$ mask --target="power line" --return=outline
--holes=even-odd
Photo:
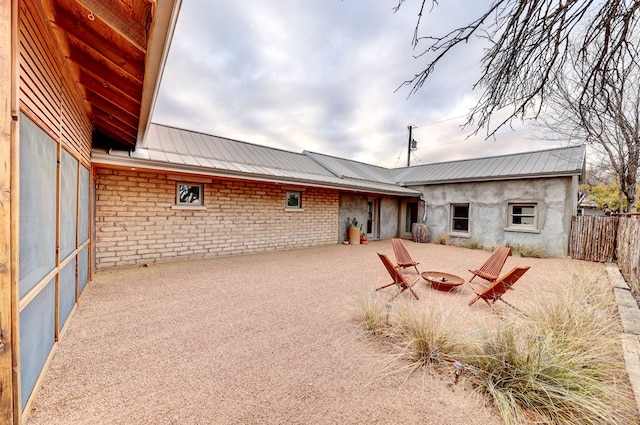
[[[411,126],[415,129],[428,126],[439,124],[444,122],[451,121],[457,119],[466,117],[466,115],[461,115],[463,116],[460,116],[449,118],[434,122],[427,123],[419,125]]]

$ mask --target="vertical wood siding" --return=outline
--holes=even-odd
[[[54,37],[49,27],[45,24],[46,20],[39,8],[32,0],[26,0],[20,3],[19,37],[19,93],[21,109],[55,140],[61,143],[72,155],[80,160],[82,164],[88,167],[90,163],[90,157],[92,125],[84,108],[82,96],[64,68],[64,58],[56,51]]]

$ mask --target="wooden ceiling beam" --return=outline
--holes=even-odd
[[[88,91],[86,101],[95,108],[99,109],[105,113],[116,117],[121,121],[132,127],[137,128],[139,124],[139,119],[138,117],[123,109],[118,105],[111,102],[104,98],[99,96],[93,92]]]
[[[84,85],[86,90],[92,92],[96,95],[103,98],[112,103],[120,105],[120,107],[132,115],[139,116],[140,106],[140,101],[129,97],[127,94],[110,85],[106,82],[88,73],[81,73],[79,80],[80,84]]]
[[[97,34],[101,34],[117,49],[128,49],[132,45],[140,51],[146,54],[147,38],[146,29],[132,19],[119,9],[111,7],[109,2],[104,2],[100,0],[58,0],[59,7],[70,15],[75,20],[84,22],[84,25],[90,28]]]
[[[104,124],[119,130],[122,134],[126,134],[135,139],[137,132],[137,128],[129,125],[121,121],[115,116],[107,113],[97,108],[94,108],[94,122],[100,122]]]
[[[64,31],[69,38],[69,42],[77,45],[81,44],[89,46],[111,61],[126,70],[140,80],[139,74],[144,71],[144,62],[145,56],[143,52],[131,45],[127,48],[118,48],[101,34],[95,33],[92,28],[86,25],[87,20],[77,20],[59,7],[56,12],[55,21],[55,25]]]
[[[88,72],[101,78],[105,82],[110,85],[116,87],[122,92],[134,99],[141,99],[142,93],[142,82],[131,79],[117,72],[119,70],[110,68],[108,63],[102,63],[78,50],[71,47],[69,59],[75,63],[80,67],[80,73]]]
[[[120,141],[124,145],[131,148],[135,147],[136,141],[136,137],[127,134],[115,128],[109,123],[105,123],[100,120],[94,122],[95,129],[100,133],[107,136],[115,141]]]

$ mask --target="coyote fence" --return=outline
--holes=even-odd
[[[610,262],[614,261],[619,218],[616,216],[612,217],[608,216],[572,216],[572,220],[569,251],[569,255],[573,258],[583,260],[598,262]]]
[[[617,246],[617,263],[620,270],[631,289],[636,294],[640,294],[640,217],[637,215],[620,216],[620,221],[618,229]]]

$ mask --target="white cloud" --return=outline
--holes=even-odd
[[[398,0],[346,0],[342,1],[252,0],[233,2],[218,0],[184,0],[164,76],[153,120],[164,124],[299,152],[305,149],[389,167],[406,165],[407,126],[443,122],[414,129],[419,144],[412,163],[429,162],[528,150],[533,146],[524,131],[500,135],[496,141],[486,141],[481,137],[464,138],[472,131],[459,129],[464,119],[446,120],[466,114],[478,95],[469,91],[479,72],[482,43],[473,40],[455,55],[447,58],[438,71],[416,95],[408,96],[410,88],[399,86],[424,67],[425,58],[415,58],[411,43],[417,15],[416,6],[408,2],[395,14],[392,10]],[[443,33],[485,2],[451,1],[443,2],[424,18],[430,32]]]

